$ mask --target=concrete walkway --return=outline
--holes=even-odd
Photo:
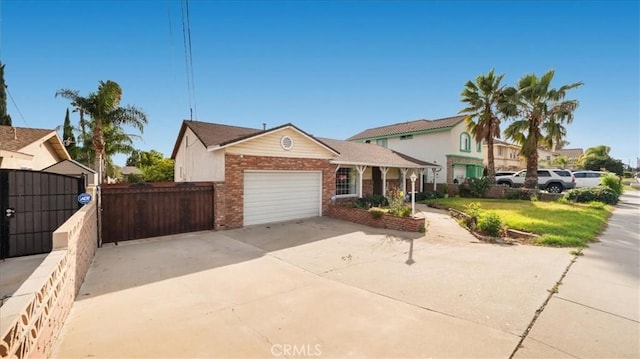
[[[522,347],[517,350],[515,358],[640,358],[640,192],[628,192],[623,195],[598,243],[591,244],[569,269],[560,286],[557,293],[553,295],[533,326],[523,343]]]
[[[481,243],[458,225],[446,212],[420,206],[427,220],[427,232],[423,235],[376,229],[326,218],[321,218],[218,232],[203,232],[109,245],[99,250],[53,351],[53,358],[106,357],[114,358],[145,357],[182,358],[207,357],[380,357],[482,358],[571,357],[638,358],[638,197],[625,195],[600,243],[592,245],[574,264],[570,249]],[[550,297],[549,292],[568,270],[558,294]],[[546,307],[528,332],[537,311],[547,303]],[[522,343],[523,332],[529,334]]]

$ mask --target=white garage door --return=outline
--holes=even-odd
[[[244,176],[244,226],[319,216],[321,215],[321,203],[322,177],[320,171],[271,171],[267,172],[253,171],[245,171]]]

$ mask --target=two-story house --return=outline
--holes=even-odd
[[[526,159],[520,155],[521,146],[494,138],[493,153],[494,151],[494,165],[496,171],[517,171],[526,168]],[[483,163],[485,167],[488,166],[488,146],[484,140],[483,142]]]
[[[481,177],[483,173],[483,152],[482,143],[476,141],[468,131],[463,115],[433,120],[424,119],[367,129],[347,139],[349,141],[370,143],[385,147],[423,161],[434,163],[442,166],[440,171],[425,171],[423,179],[425,183],[446,183],[461,182],[465,179]]]

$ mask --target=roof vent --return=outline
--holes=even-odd
[[[285,135],[281,138],[280,143],[282,148],[287,151],[292,149],[294,144],[293,139],[290,137]]]

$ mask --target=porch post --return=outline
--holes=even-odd
[[[386,197],[386,176],[388,172],[389,168],[387,167],[379,167],[380,170],[382,175],[382,196],[385,197]]]
[[[420,171],[420,192],[424,192],[424,179],[425,171],[427,170],[426,168],[422,168]]]
[[[406,175],[408,171],[408,168],[401,168],[400,170],[402,174],[402,189],[404,194],[406,195]]]
[[[358,191],[359,198],[362,198],[363,196],[363,175],[367,167],[368,166],[361,165],[357,165],[356,168],[359,174],[358,178],[359,182],[359,186]]]

